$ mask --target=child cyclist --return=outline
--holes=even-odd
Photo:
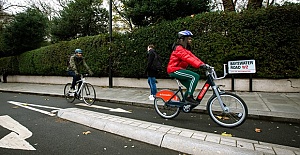
[[[200,78],[200,75],[190,70],[186,69],[189,65],[190,65],[195,68],[200,68],[201,66],[206,68],[209,65],[207,65],[198,58],[191,52],[191,48],[192,36],[193,36],[192,32],[188,31],[189,30],[186,30],[178,32],[178,36],[177,41],[173,46],[173,51],[170,56],[169,62],[167,67],[167,71],[170,76],[179,80],[187,89],[183,96],[188,103],[195,106],[199,104],[193,97],[193,94]]]

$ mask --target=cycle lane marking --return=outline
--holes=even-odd
[[[32,136],[32,132],[15,120],[9,116],[7,115],[2,115],[4,116],[0,116],[0,126],[1,126],[11,131],[13,131],[12,132],[0,139],[0,147],[5,148],[13,149],[32,150],[37,150],[24,139],[26,139]]]
[[[132,113],[132,112],[119,108],[112,108],[101,106],[96,105],[92,105],[90,106],[83,103],[77,103],[79,104],[75,104],[75,105],[87,107],[95,108],[108,110],[114,112],[130,113]]]
[[[17,106],[18,106],[31,110],[45,114],[51,116],[56,116],[56,113],[60,110],[64,108],[62,108],[47,106],[46,106],[35,104],[26,103],[14,101],[7,101],[8,103],[13,104]],[[79,103],[74,105],[81,106],[95,108],[108,110],[112,112],[127,113],[132,113],[132,112],[125,110],[121,108],[113,108],[101,106],[96,105],[92,105],[90,106],[83,103]],[[49,109],[53,109],[53,110],[49,112],[49,111],[39,109],[33,107],[37,107]]]
[[[59,110],[63,108],[60,108],[54,107],[39,105],[35,104],[31,104],[19,102],[13,101],[7,101],[8,103],[13,104],[17,106],[18,106],[31,110],[35,111],[51,116],[56,116],[56,114],[55,113]],[[37,107],[51,109],[55,109],[51,111],[49,111],[51,112],[43,110],[36,108],[33,107]]]

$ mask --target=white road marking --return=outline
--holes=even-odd
[[[75,105],[89,107],[95,108],[108,110],[114,112],[130,113],[132,113],[130,111],[126,111],[126,110],[119,108],[117,108],[113,109],[115,108],[103,107],[105,106],[92,105],[90,106],[83,103],[80,103]]]
[[[50,116],[55,116],[55,113],[51,112],[53,111],[50,112],[43,110],[35,108],[33,107],[39,107],[43,108],[54,109],[58,110],[62,108],[60,108],[47,106],[38,105],[34,104],[29,104],[20,102],[12,101],[6,101],[9,103],[25,108],[39,112]]]
[[[7,115],[3,115],[5,116],[0,116],[0,125],[9,130],[14,131],[12,132],[0,139],[0,147],[5,148],[13,149],[32,150],[37,150],[24,139],[26,139],[32,136],[32,132],[18,122],[13,119],[9,116]]]

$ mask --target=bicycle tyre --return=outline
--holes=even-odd
[[[67,102],[72,103],[75,99],[75,93],[70,93],[71,87],[71,83],[67,83],[64,88],[64,92],[65,100],[66,98]]]
[[[154,106],[155,110],[160,117],[161,115],[161,117],[166,119],[170,119],[174,118],[178,116],[180,112],[180,108],[179,107],[167,105],[164,100],[165,99],[163,99],[159,97],[158,97],[154,99]]]
[[[84,87],[82,89],[82,94],[83,100],[87,105],[91,105],[95,102],[96,98],[96,93],[94,87],[89,83],[85,83]]]
[[[245,103],[238,95],[227,92],[220,94],[220,96],[226,108],[227,108],[227,112],[223,111],[215,94],[208,100],[207,104],[207,108],[210,118],[216,123],[221,126],[229,128],[237,127],[244,123],[247,117],[248,113],[248,109],[246,104]]]

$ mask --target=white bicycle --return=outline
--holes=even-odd
[[[87,78],[88,74],[81,74],[81,80],[77,81],[75,87],[75,92],[71,92],[71,83],[67,83],[64,88],[64,95],[67,101],[70,103],[74,102],[75,99],[83,100],[87,105],[91,105],[95,102],[96,98],[96,93],[94,88],[93,85],[92,85],[86,81],[86,76]]]

